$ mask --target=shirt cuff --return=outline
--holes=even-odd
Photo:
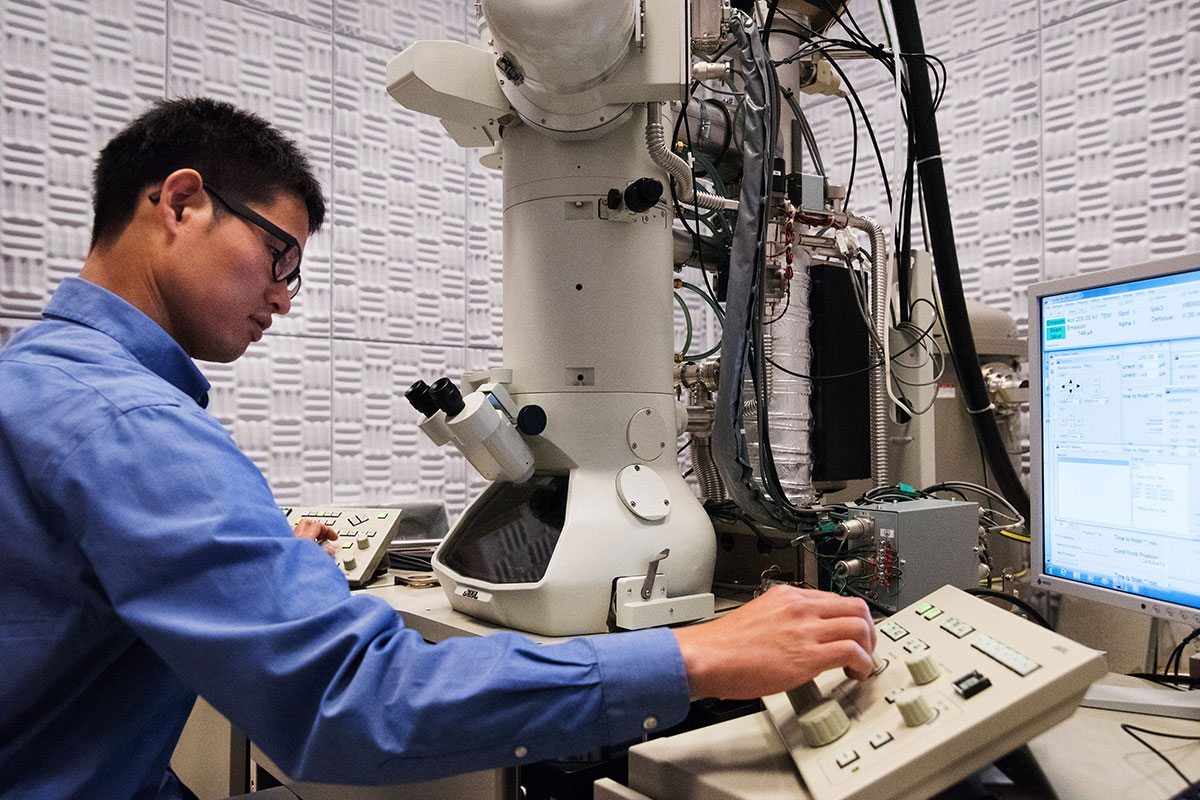
[[[688,681],[682,656],[675,635],[667,628],[654,628],[640,631],[626,632],[589,638],[597,656],[597,664],[602,683],[604,713],[608,723],[612,742],[627,741],[639,738],[646,734],[675,725],[686,717],[690,706]]]

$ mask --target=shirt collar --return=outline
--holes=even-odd
[[[65,320],[81,324],[108,335],[128,350],[138,362],[195,400],[202,408],[207,406],[210,384],[192,360],[179,345],[161,326],[123,298],[92,282],[78,278],[65,278],[43,311],[43,317]]]

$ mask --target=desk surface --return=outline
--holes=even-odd
[[[808,798],[792,762],[764,712],[677,736],[649,741],[630,750],[629,787],[656,800],[772,800]],[[1030,742],[1029,747],[1060,800],[1164,800],[1184,788],[1182,782],[1166,764],[1121,729],[1121,722],[1155,730],[1186,735],[1200,735],[1200,724],[1191,721],[1082,708],[1071,717]],[[1189,742],[1145,736],[1191,778],[1200,777],[1200,742]],[[1142,683],[1119,675],[1109,675],[1103,683]],[[1029,798],[1017,788],[1002,797]]]

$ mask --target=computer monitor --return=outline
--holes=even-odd
[[[1053,280],[1034,285],[1029,292],[1031,491],[1031,567],[1035,586],[1150,614],[1160,618],[1200,627],[1200,254]]]

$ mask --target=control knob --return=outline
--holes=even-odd
[[[895,704],[902,716],[907,727],[916,727],[928,723],[937,716],[936,710],[928,704],[921,692],[916,689],[904,689],[895,697]]]
[[[940,671],[932,655],[927,652],[919,652],[905,658],[905,663],[915,684],[922,685],[930,683],[939,676]]]
[[[850,728],[850,720],[838,702],[831,699],[825,701],[798,717],[799,729],[804,740],[810,747],[820,747],[839,739]]]
[[[822,694],[815,681],[811,680],[785,692],[797,716],[803,714],[823,700]]]

